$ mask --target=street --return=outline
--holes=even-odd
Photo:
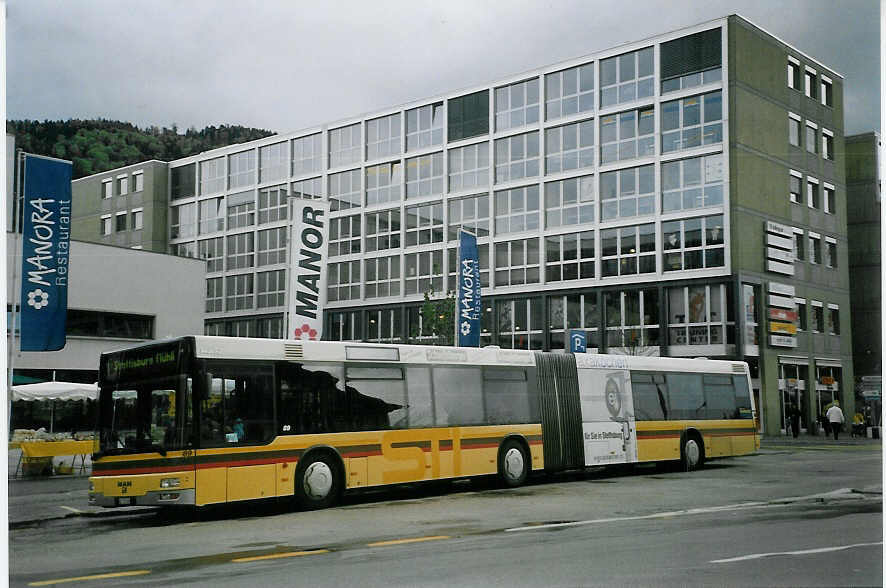
[[[10,585],[21,586],[64,582],[76,585],[149,585],[446,586],[723,585],[784,586],[882,585],[882,448],[880,443],[799,445],[773,440],[756,455],[710,462],[700,471],[690,473],[647,465],[632,470],[579,472],[534,479],[525,487],[506,491],[490,483],[461,482],[399,488],[348,496],[341,506],[324,511],[294,512],[285,504],[242,505],[199,512],[160,513],[150,510],[104,511],[95,516],[77,516],[85,507],[85,492],[17,494],[15,484],[54,484],[54,480],[10,483]],[[42,499],[58,512],[67,512],[67,518],[16,521],[16,504],[33,506]]]

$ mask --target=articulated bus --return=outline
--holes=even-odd
[[[392,484],[497,475],[506,486],[522,485],[529,474],[607,465],[676,460],[692,471],[707,459],[753,453],[759,448],[747,365],[741,362],[590,354],[566,354],[487,348],[466,348],[196,336],[163,341],[101,355],[99,421],[89,496],[90,504],[110,507],[136,505],[205,505],[290,496],[305,510],[330,506],[346,491]]]

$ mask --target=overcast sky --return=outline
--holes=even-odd
[[[475,85],[736,12],[845,76],[845,134],[880,130],[880,27],[879,0],[446,0],[362,1],[250,0],[7,0],[7,116],[11,119],[107,118],[148,125],[202,128],[207,125],[235,124],[289,132]]]

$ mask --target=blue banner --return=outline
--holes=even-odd
[[[24,162],[24,187],[22,247],[21,328],[21,351],[54,351],[64,348],[66,341],[65,334],[69,273],[72,163],[26,154]]]
[[[466,231],[462,230],[459,237],[458,282],[457,301],[457,319],[456,323],[457,337],[457,346],[462,347],[480,347],[481,313],[481,285],[478,250],[476,236]]]

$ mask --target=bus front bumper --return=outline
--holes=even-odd
[[[107,508],[133,506],[195,506],[195,489],[169,489],[160,491],[150,491],[138,496],[109,496],[96,492],[90,492],[88,502],[90,506],[98,506]]]

